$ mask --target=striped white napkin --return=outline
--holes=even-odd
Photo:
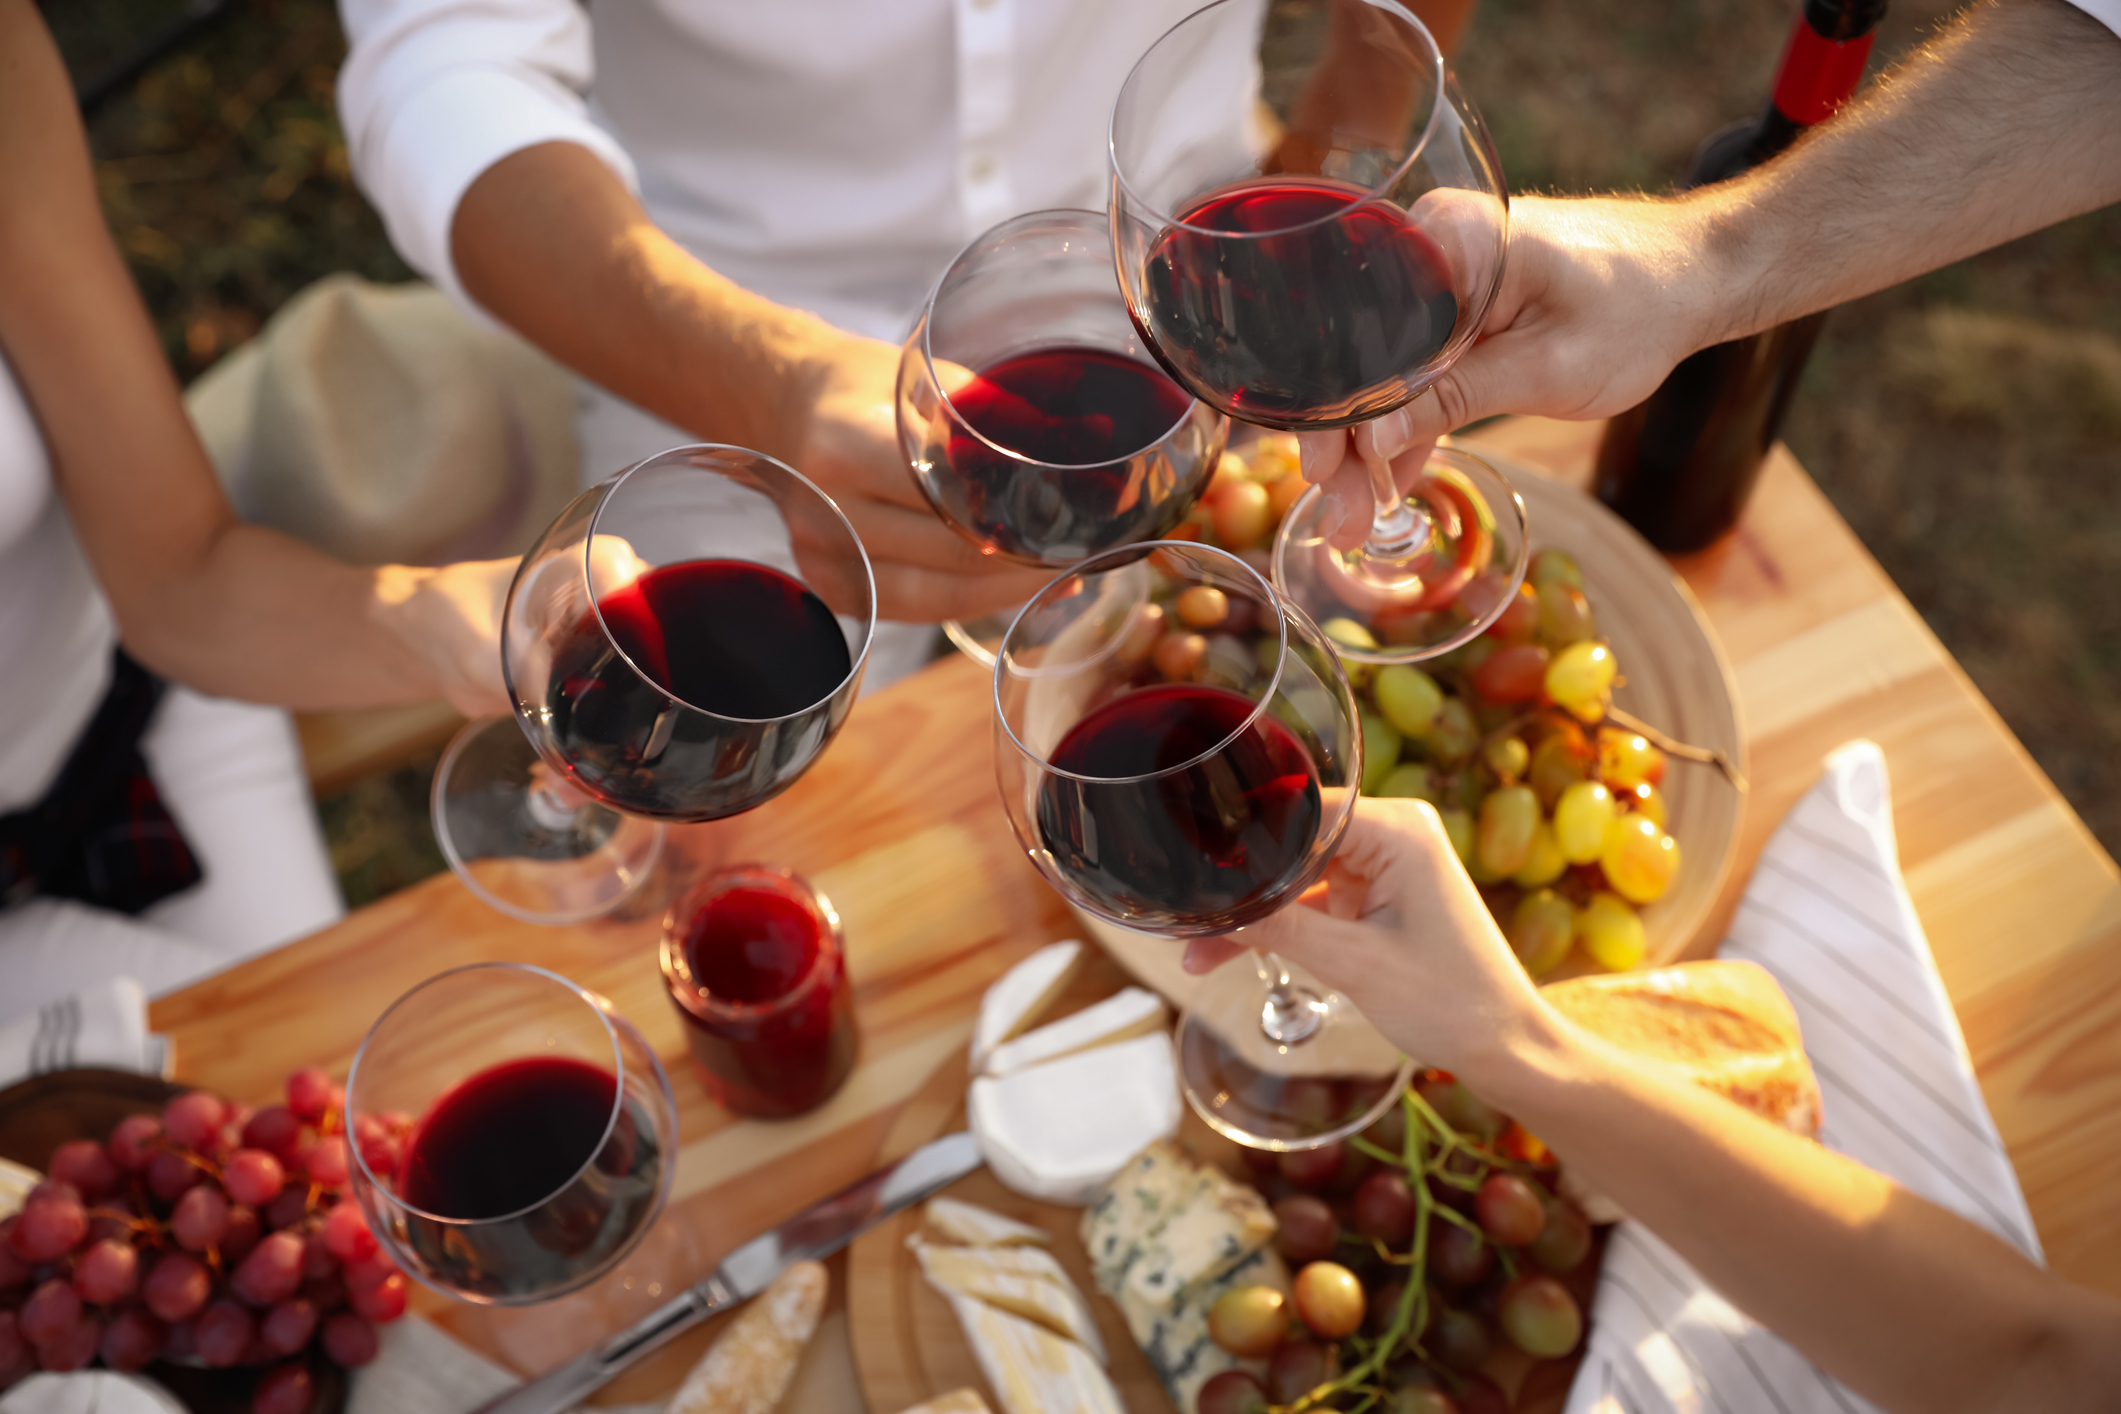
[[[1772,973],[1793,1002],[1824,1099],[1822,1142],[2001,1236],[2038,1262],[2044,1259],[2022,1192],[1978,1087],[1965,1043],[1899,872],[1885,761],[1877,745],[1860,739],[1833,752],[1822,777],[1785,819],[1765,849],[1719,956],[1753,961]],[[1587,1356],[1571,1388],[1566,1414],[1856,1414],[1876,1408],[1829,1377],[1790,1346],[1724,1301],[1678,1255],[1638,1223],[1625,1222],[1613,1234],[1595,1298]]]
[[[0,1088],[32,1076],[77,1067],[96,1067],[152,1074],[165,1074],[166,1039],[147,1032],[147,1000],[139,981],[122,975],[99,982],[0,1025]]]

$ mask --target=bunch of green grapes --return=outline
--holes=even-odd
[[[1268,1284],[1238,1287],[1222,1295],[1209,1312],[1210,1339],[1240,1359],[1266,1361],[1264,1376],[1245,1370],[1224,1371],[1201,1387],[1193,1414],[1308,1414],[1312,1411],[1376,1411],[1380,1414],[1504,1414],[1510,1403],[1486,1373],[1491,1355],[1508,1345],[1536,1358],[1565,1357],[1581,1340],[1594,1233],[1582,1210],[1554,1193],[1551,1156],[1532,1138],[1442,1072],[1427,1071],[1405,1093],[1402,1104],[1354,1140],[1280,1155],[1246,1151],[1263,1191],[1275,1204],[1278,1248],[1297,1273],[1289,1295]]]

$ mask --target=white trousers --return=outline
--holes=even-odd
[[[151,996],[170,991],[337,920],[345,911],[314,809],[292,721],[279,709],[205,697],[172,685],[141,743],[151,777],[203,869],[203,882],[153,906],[135,919],[70,901],[37,898],[0,913],[0,1022],[110,976],[132,975]]]
[[[663,451],[701,440],[586,380],[578,379],[576,429],[581,457],[581,486],[585,489],[639,461]],[[921,668],[932,658],[940,630],[933,624],[878,621],[860,689],[864,696]]]

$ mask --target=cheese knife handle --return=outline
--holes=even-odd
[[[564,1414],[625,1369],[712,1314],[736,1304],[738,1298],[718,1272],[579,1357],[479,1407],[473,1414]]]

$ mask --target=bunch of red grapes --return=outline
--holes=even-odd
[[[305,1069],[288,1078],[286,1103],[255,1109],[197,1090],[172,1098],[161,1114],[122,1119],[104,1143],[78,1139],[59,1146],[19,1214],[0,1224],[0,1390],[38,1370],[71,1372],[99,1360],[113,1370],[134,1371],[159,1358],[213,1367],[269,1366],[255,1388],[253,1414],[307,1414],[315,1392],[307,1354],[313,1343],[341,1367],[365,1365],[378,1351],[377,1325],[400,1318],[406,1308],[407,1279],[381,1250],[348,1186],[349,1139],[377,1176],[395,1173],[410,1131],[410,1117],[363,1118],[347,1134],[342,1091],[321,1070]]]
[[[1565,1357],[1581,1340],[1594,1231],[1580,1208],[1555,1193],[1553,1160],[1539,1142],[1439,1071],[1423,1073],[1398,1106],[1353,1141],[1286,1153],[1246,1152],[1278,1219],[1277,1245],[1296,1273],[1291,1294],[1264,1284],[1227,1291],[1208,1312],[1210,1337],[1239,1358],[1267,1361],[1264,1378],[1243,1370],[1225,1371],[1202,1386],[1191,1414],[1257,1414],[1262,1408],[1293,1413],[1360,1408],[1384,1414],[1506,1414],[1511,1404],[1484,1369],[1505,1343],[1535,1358]]]

